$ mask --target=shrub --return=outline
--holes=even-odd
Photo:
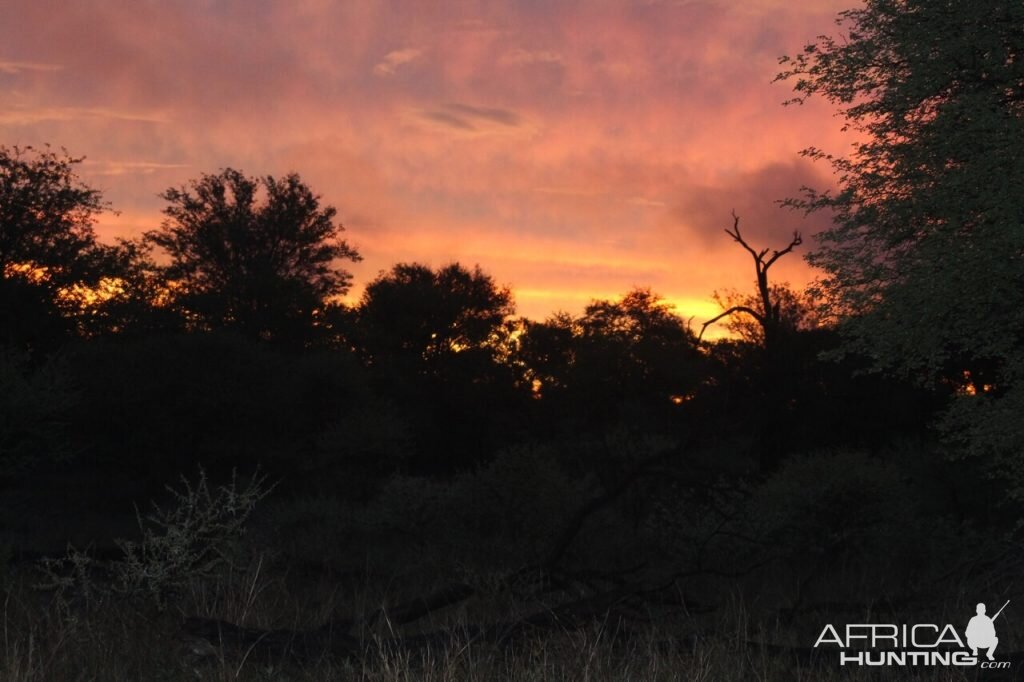
[[[234,474],[230,483],[212,489],[201,467],[194,484],[182,476],[180,491],[168,486],[173,504],[162,507],[154,503],[152,512],[146,516],[136,513],[141,536],[138,541],[119,539],[116,544],[124,555],[104,568],[86,553],[72,548],[61,559],[45,559],[40,566],[46,578],[38,587],[65,591],[72,588],[88,600],[99,596],[118,594],[133,597],[145,595],[163,609],[169,597],[192,580],[211,577],[230,561],[237,546],[236,541],[244,534],[245,526],[256,506],[273,489],[263,476],[256,475],[243,488]],[[97,580],[104,573],[108,580]]]

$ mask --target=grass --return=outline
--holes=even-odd
[[[756,622],[739,596],[713,616],[693,616],[680,609],[671,617],[641,616],[631,621],[610,616],[577,628],[543,628],[506,647],[456,635],[444,642],[419,648],[396,647],[392,638],[398,632],[385,621],[354,632],[365,645],[364,656],[348,657],[298,646],[268,647],[263,640],[240,646],[184,636],[181,623],[186,615],[214,618],[256,629],[309,631],[331,617],[363,610],[386,599],[390,587],[381,584],[345,585],[296,580],[264,555],[254,554],[248,562],[231,566],[217,577],[198,578],[172,597],[166,609],[142,598],[107,594],[92,597],[33,589],[33,573],[24,568],[8,576],[4,589],[0,678],[5,682],[57,682],[65,680],[216,681],[358,680],[363,681],[522,681],[589,680],[728,682],[736,681],[789,682],[893,678],[882,673],[839,667],[835,660],[807,661],[756,642],[796,643],[792,632],[778,622]],[[432,615],[419,631],[441,630],[456,633],[474,619],[499,616],[508,604],[493,598]],[[898,679],[967,680],[970,674],[954,669],[920,669]]]
[[[939,612],[925,615],[925,607],[871,603],[872,581],[853,568],[822,581],[829,588],[811,593],[805,582],[779,569],[766,569],[747,579],[691,580],[685,588],[700,595],[701,609],[680,593],[609,602],[586,618],[573,620],[563,606],[584,596],[582,584],[569,582],[530,601],[484,570],[458,565],[454,572],[421,551],[390,574],[368,558],[363,569],[331,574],[328,560],[314,568],[287,561],[241,529],[257,502],[265,496],[262,479],[212,488],[201,471],[197,481],[169,490],[171,503],[139,518],[138,540],[119,544],[125,558],[104,564],[73,550],[62,560],[17,566],[0,575],[3,605],[0,651],[0,682],[125,681],[391,681],[621,681],[796,682],[883,679],[954,681],[980,679],[981,670],[948,668],[865,669],[839,666],[836,652],[810,648],[824,623],[923,622],[965,624],[975,605],[969,598],[931,600]],[[475,583],[474,596],[400,627],[382,608],[433,592],[453,580]],[[559,615],[559,619],[538,619],[503,641],[480,636],[480,625],[523,622],[525,615]],[[796,616],[780,605],[822,604],[838,595],[834,586],[851,588],[841,594],[864,606],[828,606]],[[1024,635],[1007,616],[998,626],[1003,657]],[[983,679],[1013,679],[1013,669]]]

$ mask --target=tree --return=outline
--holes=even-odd
[[[770,286],[768,274],[770,269],[780,258],[789,253],[796,247],[802,244],[802,235],[795,231],[789,244],[781,250],[773,250],[769,257],[769,248],[756,250],[748,244],[740,232],[738,216],[733,212],[734,223],[732,229],[725,229],[726,233],[749,253],[754,260],[757,288],[757,295],[740,303],[731,305],[718,315],[703,324],[700,334],[701,339],[707,327],[724,318],[742,313],[756,321],[760,329],[760,341],[766,349],[773,350],[780,334],[784,332],[791,320],[784,315],[779,288]]]
[[[167,218],[159,229],[146,234],[146,240],[166,251],[171,260],[162,274],[179,307],[201,328],[231,328],[253,338],[306,340],[311,334],[317,317],[332,299],[348,291],[351,275],[335,265],[338,260],[358,261],[361,256],[340,237],[343,228],[334,222],[336,208],[321,205],[321,199],[294,173],[279,179],[249,177],[230,167],[215,175],[207,174],[185,186],[169,189],[160,196],[170,204],[163,211]]]
[[[868,0],[863,8],[840,13],[837,23],[847,32],[844,38],[821,37],[795,57],[783,57],[779,79],[795,79],[796,102],[817,94],[834,104],[858,138],[849,156],[835,156],[811,147],[804,155],[829,161],[838,175],[838,192],[807,191],[806,197],[787,202],[802,209],[834,211],[834,225],[823,232],[808,260],[825,271],[819,287],[829,304],[828,312],[844,317],[845,348],[870,359],[876,368],[904,374],[926,383],[945,381],[959,387],[963,399],[955,400],[946,424],[961,424],[949,432],[971,452],[985,455],[992,466],[1024,482],[1019,454],[1024,442],[1024,315],[1024,4],[1000,0],[966,3],[943,0]],[[968,412],[973,426],[968,438],[962,415]]]
[[[698,385],[703,367],[695,338],[688,326],[659,296],[647,289],[634,289],[618,300],[594,300],[578,318],[561,312],[541,323],[528,323],[520,340],[519,357],[534,390],[542,399],[546,412],[561,409],[580,415],[578,419],[607,427],[610,423],[623,420],[675,419],[678,405],[690,398]]]
[[[792,332],[813,330],[821,326],[814,302],[807,293],[792,288],[786,282],[779,284],[770,284],[769,289],[769,297],[772,302],[772,310],[778,310],[777,324],[784,336],[792,336]],[[756,316],[731,314],[725,326],[734,337],[754,346],[764,346],[765,342],[764,328]],[[764,303],[760,294],[742,293],[734,288],[714,292],[713,297],[723,310],[756,310]]]
[[[143,240],[119,239],[113,246],[104,246],[99,260],[101,271],[105,273],[94,287],[71,287],[62,298],[74,302],[78,313],[75,318],[77,330],[80,336],[91,338],[114,335],[143,335],[161,331],[180,330],[183,325],[182,316],[173,307],[166,305],[167,294],[159,267],[151,257],[152,247]]]
[[[695,361],[698,357],[695,339],[686,322],[673,312],[672,306],[650,290],[638,288],[629,292],[618,301],[596,300],[587,306],[582,317],[577,321],[582,348],[576,354],[577,363],[582,360],[592,365],[587,369],[617,386],[617,390],[633,398],[644,396],[659,403],[668,403],[671,395],[682,395],[692,390],[697,381]]]
[[[488,364],[496,358],[506,320],[513,314],[515,309],[510,290],[496,286],[493,280],[478,267],[469,270],[456,263],[434,270],[425,265],[399,263],[389,273],[382,273],[367,286],[357,311],[362,350],[371,362],[396,362],[405,371],[417,374],[441,376],[452,369],[451,364],[456,357],[481,359]]]
[[[0,312],[0,328],[5,329],[3,341],[14,345],[34,347],[54,342],[74,330],[73,318],[80,310],[74,297],[67,294],[76,288],[94,290],[105,273],[103,266],[111,254],[110,248],[98,244],[94,229],[95,217],[108,208],[99,192],[80,181],[74,168],[84,160],[46,149],[0,147]]]
[[[410,465],[416,470],[440,473],[477,465],[493,454],[499,443],[506,442],[521,394],[516,391],[511,368],[503,361],[512,328],[509,319],[515,310],[512,294],[477,267],[470,270],[455,262],[435,270],[425,265],[401,263],[379,276],[367,286],[356,310],[352,341],[380,385],[379,393],[394,401],[410,419],[417,451]]]

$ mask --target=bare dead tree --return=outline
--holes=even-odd
[[[781,325],[781,312],[779,302],[773,301],[769,284],[768,271],[775,262],[798,246],[802,244],[802,237],[799,231],[794,231],[792,239],[786,247],[780,250],[772,250],[767,247],[759,251],[750,246],[740,233],[739,218],[733,210],[732,215],[734,221],[733,228],[724,230],[732,239],[743,247],[753,257],[757,278],[757,285],[760,302],[760,311],[745,305],[732,306],[703,324],[698,340],[702,339],[704,333],[709,326],[724,318],[737,313],[744,313],[754,318],[762,328],[764,335],[764,343],[766,348],[772,344]]]

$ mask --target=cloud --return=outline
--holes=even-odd
[[[503,125],[514,127],[519,125],[521,121],[520,116],[514,112],[507,110],[495,108],[477,107],[458,103],[448,104],[448,109],[459,113],[471,118],[482,119]]]
[[[509,65],[538,64],[562,64],[564,59],[560,53],[549,50],[543,50],[531,51],[521,48],[516,48],[503,54],[498,63]]]
[[[667,206],[666,202],[659,200],[655,200],[644,197],[633,197],[626,200],[631,204],[643,207],[657,209],[662,209]]]
[[[756,249],[767,247],[780,248],[786,244],[794,231],[799,231],[809,236],[817,233],[829,225],[831,218],[823,213],[805,217],[803,213],[779,207],[777,202],[788,197],[798,197],[802,186],[824,189],[832,187],[834,180],[823,172],[823,168],[805,160],[798,160],[790,163],[775,162],[751,171],[732,174],[716,184],[691,184],[682,189],[672,209],[672,215],[678,223],[687,225],[694,235],[706,242],[723,243],[722,231],[732,226],[731,214],[734,210],[741,220],[740,226],[746,240]]]
[[[41,63],[18,61],[4,61],[0,60],[0,73],[4,73],[13,75],[25,72],[52,72],[59,71],[64,68],[63,65],[57,64]]]
[[[505,134],[519,130],[524,127],[524,120],[518,113],[505,109],[473,106],[461,103],[449,103],[438,108],[418,111],[418,115],[423,119],[433,124],[437,124],[443,128],[460,132],[480,134]]]
[[[594,189],[579,187],[536,187],[532,190],[537,193],[557,196],[580,197],[594,197],[597,193]]]
[[[152,123],[166,123],[170,120],[164,115],[155,113],[136,111],[120,110],[98,107],[14,107],[6,109],[0,109],[0,125],[27,125],[49,121],[69,121],[89,119],[105,119],[119,121],[130,121]]]
[[[752,242],[775,247],[797,226],[810,236],[818,224],[774,207],[773,200],[796,193],[801,183],[826,186],[828,169],[793,163],[797,150],[812,145],[841,154],[845,148],[829,106],[817,101],[786,110],[787,86],[770,84],[780,54],[791,53],[818,34],[833,30],[832,17],[844,0],[786,4],[781,0],[710,0],[697,2],[452,0],[443,3],[329,2],[116,3],[82,0],[56,11],[37,0],[5,0],[4,13],[17,21],[0,22],[0,138],[10,144],[49,143],[98,161],[80,169],[129,220],[103,217],[97,231],[105,237],[160,223],[160,191],[229,165],[251,174],[298,172],[338,213],[367,260],[353,267],[358,282],[402,259],[478,262],[499,280],[532,292],[529,314],[541,316],[551,300],[582,301],[648,285],[672,300],[697,300],[726,285],[749,280],[750,265],[722,232],[735,207]]]
[[[456,129],[468,131],[475,131],[476,127],[464,118],[450,112],[441,110],[421,112],[423,117],[437,123]]]
[[[386,77],[393,76],[400,67],[416,60],[421,57],[423,51],[413,48],[406,48],[390,52],[384,56],[383,60],[374,65],[373,71],[376,75]]]
[[[85,164],[91,166],[90,170],[93,174],[105,176],[119,176],[133,174],[151,174],[156,172],[189,168],[189,164],[164,163],[148,161],[103,161],[97,162],[86,159]]]

